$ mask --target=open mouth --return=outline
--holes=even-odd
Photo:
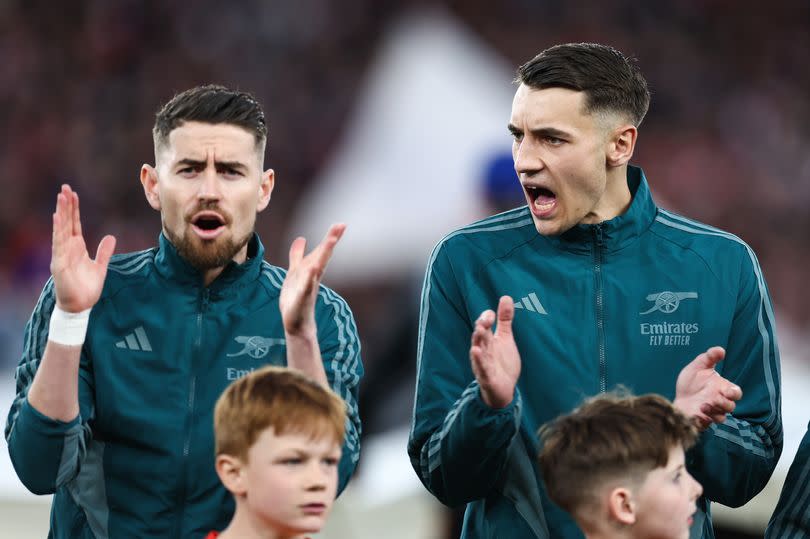
[[[194,216],[191,222],[192,227],[197,234],[204,239],[212,239],[221,233],[225,227],[225,219],[219,214],[212,212],[204,212]]]
[[[547,188],[539,186],[523,185],[530,202],[530,208],[534,215],[541,217],[549,217],[556,207],[557,203],[557,198],[555,193],[551,190]]]

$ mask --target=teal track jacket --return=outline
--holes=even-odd
[[[52,420],[32,409],[26,397],[46,345],[49,320],[55,301],[52,280],[48,282],[26,327],[23,355],[16,372],[17,394],[9,413],[5,433],[13,466],[23,483],[35,494],[54,493],[49,538],[176,538],[201,539],[212,529],[224,529],[235,508],[230,494],[222,487],[214,469],[213,410],[217,398],[230,382],[265,364],[286,365],[284,333],[277,301],[285,271],[263,261],[264,248],[255,234],[249,245],[249,259],[241,265],[231,263],[209,287],[202,287],[199,273],[180,257],[170,242],[161,234],[159,248],[114,257],[110,264],[102,296],[91,312],[90,323],[81,358],[79,390],[80,416],[68,423]],[[320,287],[316,308],[319,341],[329,383],[348,405],[347,435],[339,468],[341,490],[345,486],[358,461],[360,424],[357,407],[357,385],[363,372],[356,326],[347,304],[329,288]]]
[[[623,385],[637,394],[656,392],[672,399],[679,370],[712,345],[722,345],[728,353],[716,370],[742,388],[744,395],[724,424],[711,425],[688,456],[688,469],[705,487],[691,537],[713,538],[708,500],[739,507],[761,490],[771,475],[782,448],[779,359],[772,308],[763,276],[752,249],[735,236],[655,207],[642,170],[629,166],[627,181],[634,199],[625,214],[597,225],[579,225],[556,237],[538,235],[526,206],[485,219],[449,234],[433,249],[424,281],[418,339],[418,376],[412,429],[408,448],[413,467],[428,490],[448,506],[467,504],[463,538],[582,538],[572,519],[545,498],[536,464],[538,427],[581,403],[584,398]],[[470,335],[481,311],[495,308],[501,295],[511,295],[516,305],[513,329],[523,364],[514,402],[502,410],[492,410],[482,402],[469,362]]]
[[[791,465],[776,508],[770,521],[765,535],[766,539],[810,539],[810,424],[800,444],[799,449]]]

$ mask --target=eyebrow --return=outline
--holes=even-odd
[[[544,137],[565,138],[572,136],[569,133],[552,127],[546,127],[542,128],[529,130],[533,135],[540,138]],[[509,122],[507,129],[514,135],[523,134],[523,131]]]
[[[237,161],[215,161],[215,168],[227,168],[239,170],[247,170],[247,166],[242,163]],[[189,166],[195,168],[205,168],[207,161],[203,160],[197,160],[189,158],[184,158],[177,162],[175,166]]]

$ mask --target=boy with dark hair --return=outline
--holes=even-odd
[[[638,397],[604,394],[589,400],[569,414],[561,416],[539,430],[542,446],[539,460],[549,498],[572,515],[588,539],[687,539],[702,488],[685,468],[685,451],[693,445],[698,435],[695,425],[665,399],[657,395],[647,395]]]
[[[264,367],[231,384],[219,399],[215,407],[214,422],[216,449],[216,470],[223,484],[234,496],[236,507],[233,519],[222,533],[210,532],[208,539],[291,539],[318,532],[324,524],[336,494],[338,478],[337,471],[344,436],[346,416],[345,405],[337,395],[297,371],[278,367]]]

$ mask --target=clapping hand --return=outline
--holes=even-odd
[[[721,347],[715,346],[702,353],[682,369],[676,383],[676,396],[673,404],[687,416],[693,418],[701,430],[705,430],[713,423],[721,423],[725,421],[726,415],[735,409],[736,403],[742,396],[741,388],[723,377],[715,370],[715,365],[725,357],[725,350]]]
[[[114,251],[116,241],[113,236],[107,235],[101,241],[97,249],[95,260],[90,259],[82,232],[80,217],[78,195],[67,185],[63,185],[58,195],[53,221],[52,255],[50,269],[53,276],[57,304],[63,311],[76,313],[93,307],[101,295],[109,261]]]
[[[503,408],[513,400],[515,387],[521,371],[521,359],[514,340],[511,327],[514,316],[514,303],[510,296],[504,296],[499,299],[496,331],[491,331],[496,319],[496,314],[491,310],[484,311],[478,318],[471,338],[470,357],[473,372],[480,388],[482,398],[487,405],[493,408]]]
[[[343,234],[346,228],[346,224],[333,224],[320,244],[305,256],[306,239],[302,237],[296,238],[291,245],[289,253],[289,267],[280,293],[279,304],[285,331],[288,335],[297,336],[310,336],[315,334],[316,328],[314,309],[320,283],[335,246]]]

